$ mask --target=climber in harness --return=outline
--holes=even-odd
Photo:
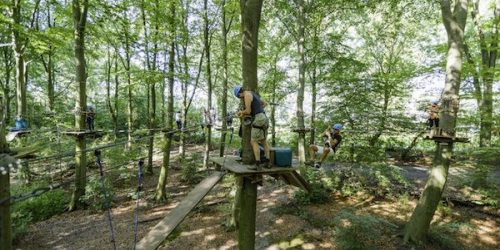
[[[335,154],[338,146],[342,140],[342,136],[340,134],[340,130],[344,127],[340,124],[335,124],[330,128],[326,129],[321,135],[325,142],[324,147],[315,145],[314,144],[310,145],[309,150],[311,161],[307,165],[312,165],[317,168],[321,168],[321,165],[330,153]],[[316,154],[321,155],[320,162],[316,162]]]
[[[439,101],[437,100],[433,100],[428,108],[429,117],[428,120],[429,130],[433,130],[432,129],[434,125],[436,128],[439,128],[439,118],[440,106],[438,105]]]
[[[269,125],[269,121],[264,111],[264,107],[268,104],[261,99],[259,95],[252,91],[245,90],[240,86],[235,86],[233,90],[235,97],[244,99],[244,110],[238,112],[237,117],[243,118],[247,116],[251,116],[251,123],[252,127],[251,132],[251,144],[256,162],[255,166],[247,167],[252,170],[259,170],[263,167],[269,167],[270,151],[267,141],[267,134]],[[259,145],[260,142],[264,148],[265,158],[261,160]]]

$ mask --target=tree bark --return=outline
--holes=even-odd
[[[441,0],[441,8],[443,23],[446,29],[448,36],[448,54],[446,68],[445,86],[442,101],[442,111],[440,115],[441,122],[440,126],[443,130],[445,135],[454,136],[456,121],[459,105],[459,92],[461,77],[463,41],[465,25],[467,17],[467,0],[457,0],[452,13],[449,0]],[[404,241],[418,242],[422,241],[427,233],[434,214],[439,202],[447,180],[448,171],[453,151],[453,143],[446,143],[436,142],[436,150],[432,168],[422,195],[406,227]]]
[[[208,95],[207,98],[207,110],[211,111],[212,105],[212,89],[211,66],[211,59],[209,35],[209,31],[208,8],[208,1],[204,0],[204,26],[205,24],[204,33],[204,43],[206,59],[207,60],[206,67],[206,75]],[[203,168],[208,168],[209,159],[209,155],[211,148],[212,130],[212,126],[216,123],[213,120],[211,126],[205,126],[206,132],[206,138],[205,151],[203,163]],[[214,116],[210,112],[211,117]]]
[[[8,250],[12,250],[12,230],[11,221],[10,204],[10,200],[1,204],[0,205],[0,246],[2,246],[2,249]],[[0,165],[5,167],[9,165],[4,154],[8,153],[9,149],[5,137],[6,125],[5,127],[6,110],[2,98],[0,98]],[[0,170],[0,200],[6,199],[10,198],[10,169],[4,172]]]
[[[127,95],[128,99],[127,106],[127,115],[128,141],[127,146],[129,149],[132,145],[133,121],[133,107],[132,102],[133,100],[131,76],[131,53],[130,42],[129,25],[127,20],[124,26],[125,44],[125,61],[124,66],[126,70],[127,82]]]
[[[242,35],[242,71],[243,87],[245,90],[256,91],[258,90],[257,65],[258,53],[258,31],[260,22],[262,5],[263,0],[240,0]],[[251,125],[242,127],[242,147],[243,151],[242,158],[244,164],[253,164],[255,160],[250,142]]]
[[[4,122],[5,124],[9,124],[11,111],[10,110],[10,106],[11,98],[10,91],[11,73],[13,68],[12,65],[12,54],[13,52],[8,47],[4,47],[3,49],[2,47],[3,53],[4,63],[5,79],[2,85],[2,89],[4,101],[5,111],[4,109],[5,114],[5,118]]]
[[[271,146],[274,147],[276,146],[276,105],[274,105],[272,105],[271,108],[270,122],[271,126]],[[272,85],[271,102],[274,104],[276,104],[277,100],[277,92],[276,94],[277,82],[276,77],[275,77],[277,73],[277,56],[275,56],[273,64],[274,72],[273,80],[271,84]]]
[[[15,27],[12,28],[12,37],[16,66],[16,99],[17,107],[16,112],[17,116],[26,118],[27,112],[27,106],[25,74],[24,45],[24,38],[21,37],[21,33],[18,28],[21,27],[21,0],[12,0],[12,16],[13,22]]]
[[[43,55],[41,57],[44,68],[46,73],[47,73],[47,77],[48,107],[50,111],[54,111],[55,107],[55,96],[54,69],[53,59],[54,49],[55,51],[54,46],[48,44],[47,61],[45,61],[45,59]],[[50,3],[48,1],[47,4],[47,27],[51,29],[54,25],[52,22],[50,7]]]
[[[480,117],[480,147],[491,146],[491,132],[493,124],[493,86],[498,48],[497,49],[499,36],[498,25],[500,18],[500,0],[497,0],[495,4],[494,17],[494,24],[492,28],[491,42],[489,46],[487,46],[487,42],[483,30],[480,25],[479,20],[479,0],[475,0],[473,6],[471,13],[471,16],[475,25],[480,45],[481,57],[481,62],[477,72],[473,74],[480,77],[474,78],[474,84]],[[468,62],[475,66],[471,58],[470,54],[466,51]]]
[[[242,69],[243,87],[245,90],[256,91],[258,90],[257,68],[258,64],[258,32],[260,21],[263,0],[240,0],[242,36]],[[239,222],[239,249],[255,249],[255,218],[256,206],[257,184],[248,178],[243,178],[241,187],[241,198],[235,201],[239,208],[233,210],[240,211]],[[244,164],[254,164],[254,159],[252,149],[250,144],[251,126],[242,126],[242,144],[243,152],[242,159]]]
[[[305,70],[306,66],[305,53],[305,4],[304,0],[298,0],[298,19],[297,48],[299,56],[299,87],[297,95],[297,104],[296,108],[297,120],[297,129],[303,129],[305,128],[304,117],[304,111],[303,107],[305,86]],[[298,133],[298,159],[300,164],[303,165],[306,159],[305,156],[305,134],[304,130]]]
[[[88,0],[73,0],[72,5],[75,43],[74,44],[74,50],[76,70],[76,81],[79,91],[79,95],[76,102],[75,125],[75,129],[79,131],[85,129],[85,115],[84,111],[86,110],[86,82],[87,76],[86,72],[85,49],[85,30],[88,8]],[[85,137],[76,137],[75,161],[76,165],[75,176],[75,188],[73,192],[69,206],[69,210],[75,210],[81,205],[80,198],[85,194],[86,178],[86,146]]]
[[[156,89],[155,78],[152,82],[149,76],[145,79],[147,79],[148,91],[147,95],[148,99],[148,108],[149,120],[148,118],[149,135],[150,137],[148,143],[148,159],[146,168],[146,172],[152,174],[153,172],[153,165],[154,143],[154,138],[156,123]],[[147,30],[148,25],[147,21],[145,1],[143,0],[141,6],[141,13],[143,22],[144,34],[145,46],[146,62],[147,74],[156,73],[157,44],[156,38],[158,31],[158,26],[155,22],[154,27],[155,27],[153,35],[153,57],[151,63],[150,55],[149,42],[150,44],[148,29]],[[158,1],[155,1],[155,10],[159,9],[158,8]],[[151,25],[153,25],[151,21]]]
[[[170,151],[172,143],[172,138],[173,134],[168,132],[173,130],[173,119],[174,109],[173,105],[174,99],[173,100],[174,90],[174,73],[175,51],[176,25],[175,20],[176,6],[176,2],[172,1],[170,4],[170,10],[171,16],[169,16],[170,28],[170,44],[168,65],[169,69],[168,78],[168,97],[167,110],[166,133],[164,134],[164,138],[166,142],[163,151],[163,163],[161,168],[160,173],[158,184],[156,190],[155,201],[164,201],[167,199],[166,194],[166,184],[168,175],[168,171],[170,156]]]
[[[222,55],[223,71],[222,102],[222,129],[220,146],[219,151],[219,155],[223,158],[225,149],[225,148],[230,145],[226,145],[226,138],[228,126],[227,125],[227,114],[228,116],[227,107],[227,103],[228,95],[227,97],[228,81],[228,54],[227,37],[230,30],[231,21],[228,22],[227,18],[226,1],[222,0],[221,6],[222,10]]]
[[[114,130],[115,134],[117,133],[117,116],[116,111],[117,99],[116,101],[117,95],[117,90],[115,89],[115,101],[114,109],[111,99],[111,70],[113,66],[110,50],[108,48],[107,57],[108,57],[107,62],[107,67],[106,72],[107,76],[106,85],[106,100],[108,108],[109,111],[111,116]],[[118,78],[118,74],[116,73],[117,69],[115,68],[115,87],[115,88],[119,87],[117,86]],[[117,67],[116,58],[115,56],[115,67],[116,67]]]

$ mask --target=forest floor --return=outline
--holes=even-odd
[[[256,232],[256,249],[343,249],[357,247],[361,249],[408,249],[402,242],[402,231],[416,204],[416,198],[409,196],[381,199],[361,193],[347,197],[343,197],[336,193],[331,193],[329,201],[325,204],[299,205],[293,202],[296,188],[267,177],[263,186],[258,189]],[[159,249],[237,249],[237,231],[227,231],[226,223],[230,217],[231,200],[227,198],[232,189],[233,178],[227,175],[188,216]],[[72,212],[67,212],[30,226],[29,232],[16,243],[15,249],[112,249],[108,220],[104,211],[79,210]],[[457,205],[438,209],[431,226],[434,237],[427,243],[419,247],[423,249],[498,249],[500,217],[497,209],[490,208],[485,212],[483,207]],[[155,158],[155,175],[145,175],[139,216],[138,239],[142,237],[171,210],[176,207],[194,185],[187,185],[180,181],[181,172],[179,166],[174,163],[168,177],[167,191],[169,195],[167,205],[155,204],[152,200],[156,186],[161,159]],[[132,188],[131,186],[121,188],[115,187],[114,205],[112,210],[115,241],[117,249],[132,249],[134,240],[134,214],[136,206],[135,200],[126,197]],[[422,188],[426,180],[428,166],[415,164],[401,164],[402,174]],[[467,169],[451,168],[449,182],[446,194],[467,191],[454,189],[454,184],[459,183],[460,176],[466,173]],[[189,149],[201,152],[203,147]]]

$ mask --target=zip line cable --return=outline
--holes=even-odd
[[[99,175],[99,173],[95,173],[93,174],[88,174],[79,178],[79,179],[75,178],[71,180],[66,181],[54,184],[50,184],[47,186],[35,189],[29,192],[24,193],[0,200],[0,205],[8,201],[10,201],[11,206],[13,204],[30,198],[39,196],[49,191],[65,187],[72,184],[77,180],[83,180],[87,178]],[[104,170],[104,173],[111,172],[109,171],[115,170],[127,165],[130,165],[132,161],[137,161],[144,158],[144,156],[140,156],[142,157],[137,157],[128,161],[127,162],[115,165]]]

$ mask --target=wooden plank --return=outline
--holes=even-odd
[[[180,204],[167,214],[167,216],[161,221],[136,245],[136,249],[152,250],[157,248],[182,221],[188,214],[208,193],[221,179],[224,175],[224,172],[216,172],[205,179],[194,188]]]
[[[224,157],[212,157],[211,160],[215,164],[220,166],[237,175],[255,175],[270,174],[281,173],[292,172],[298,170],[298,166],[286,167],[281,167],[263,168],[259,171],[247,169],[249,165],[246,165],[241,162],[235,161],[240,157],[232,156],[226,156],[226,158],[224,161]]]
[[[423,138],[426,140],[432,140],[440,142],[460,142],[467,143],[469,142],[469,138],[453,137],[449,137],[441,135],[435,135],[431,136],[427,135]]]
[[[286,173],[282,173],[281,176],[285,181],[286,183],[300,188],[305,190],[309,192],[311,191],[309,184],[307,182],[298,172],[294,171],[292,172]]]

